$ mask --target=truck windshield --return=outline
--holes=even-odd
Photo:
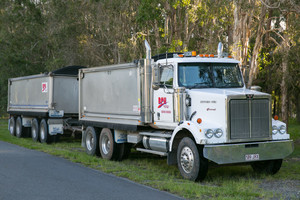
[[[217,63],[182,63],[178,65],[179,86],[189,88],[226,88],[239,87],[243,87],[243,83],[238,64],[228,63],[221,63],[223,64]]]

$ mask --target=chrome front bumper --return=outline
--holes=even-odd
[[[292,140],[284,140],[282,141],[255,142],[249,143],[230,144],[214,145],[205,145],[203,151],[204,157],[218,164],[244,163],[247,162],[268,160],[281,159],[285,158],[293,152],[294,145]],[[255,158],[253,160],[249,159],[251,156]]]

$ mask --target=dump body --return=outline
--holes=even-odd
[[[123,126],[131,126],[133,127],[139,125],[143,119],[142,98],[143,94],[141,90],[142,86],[141,73],[141,69],[137,63],[127,63],[129,64],[116,65],[82,69],[80,70],[79,75],[80,79],[79,84],[79,117],[80,121],[102,123],[107,125],[111,124]]]
[[[46,116],[50,110],[58,111],[62,111],[65,115],[69,115],[78,114],[78,82],[76,76],[55,75],[47,74],[43,74],[39,75],[29,76],[24,77],[16,78],[9,79],[8,86],[8,114],[18,114],[34,116]]]

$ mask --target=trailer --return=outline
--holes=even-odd
[[[293,143],[286,129],[286,124],[278,120],[272,119],[271,106],[271,95],[246,88],[239,66],[239,62],[227,56],[222,49],[222,43],[218,48],[218,55],[198,54],[194,52],[176,53],[170,53],[151,57],[151,50],[149,44],[145,42],[147,53],[146,59],[136,61],[131,63],[90,68],[79,69],[79,120],[82,125],[82,143],[89,155],[101,155],[102,158],[110,160],[121,160],[127,157],[132,147],[139,151],[167,157],[167,163],[171,165],[176,164],[182,176],[186,179],[194,181],[204,179],[207,173],[209,161],[219,164],[246,163],[251,165],[254,171],[275,174],[281,167],[282,159],[293,152]]]
[[[43,143],[48,143],[56,136],[64,133],[64,129],[69,123],[76,124],[78,117],[78,69],[84,68],[80,66],[70,66],[47,73],[29,76],[8,79],[8,104],[7,111],[10,115],[9,122],[9,130],[11,135],[16,135],[18,138],[29,134],[34,141],[39,141]]]

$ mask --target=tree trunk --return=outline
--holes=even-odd
[[[299,92],[296,96],[297,97],[296,100],[296,104],[295,102],[296,106],[296,114],[297,120],[300,124],[300,94]]]
[[[258,68],[258,64],[257,60],[262,44],[262,40],[264,32],[263,27],[265,23],[266,10],[267,10],[266,6],[262,5],[261,10],[261,12],[259,20],[260,20],[256,36],[255,44],[254,46],[252,55],[251,60],[249,78],[248,85],[246,86],[250,87],[252,84],[254,79],[257,75],[259,71]]]
[[[286,28],[285,32],[283,36],[284,40],[282,43],[282,48],[283,56],[281,65],[282,71],[281,91],[282,99],[281,113],[282,121],[288,124],[288,89],[287,80],[286,82],[288,75],[288,61],[289,45],[288,47],[289,42],[288,33],[287,35],[288,29],[288,16],[286,16]]]

